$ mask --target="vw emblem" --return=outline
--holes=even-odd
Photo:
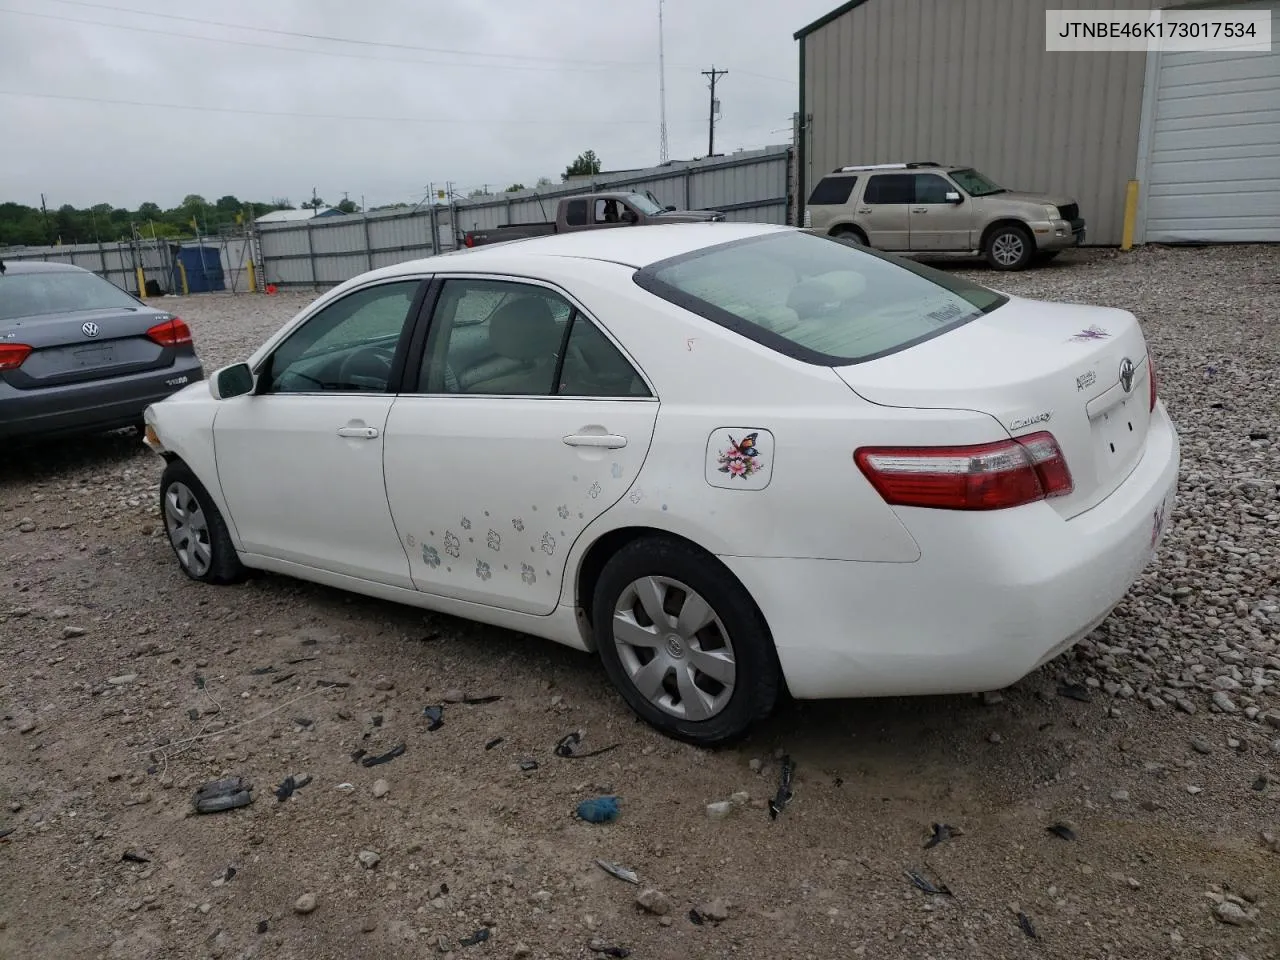
[[[1125,393],[1131,392],[1136,368],[1132,360],[1126,357],[1121,363],[1119,371],[1119,378],[1120,384]]]
[[[90,321],[83,324],[81,329],[85,336],[91,338],[98,336],[100,329],[96,323]]]

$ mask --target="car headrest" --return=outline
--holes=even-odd
[[[558,347],[558,333],[553,315],[545,300],[540,297],[527,296],[505,304],[494,313],[489,322],[489,343],[494,352],[505,358],[526,362],[552,358]]]

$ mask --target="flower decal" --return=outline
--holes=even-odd
[[[636,489],[630,494],[629,499],[632,504],[636,504],[640,503],[644,496],[643,491],[639,489]]]
[[[487,561],[476,560],[476,576],[483,581],[489,580],[492,576],[490,565]]]
[[[456,559],[460,556],[460,539],[450,531],[446,531],[444,542],[444,547],[445,553]]]
[[[602,490],[601,484],[597,481],[592,484],[588,491],[589,496],[593,499],[598,498]]]
[[[468,518],[464,517],[460,521],[460,526],[465,530],[470,530],[472,526],[471,522]]]
[[[439,553],[435,547],[423,543],[421,552],[423,562],[433,569],[439,567],[441,560]]]
[[[516,532],[523,532],[524,528],[524,523],[522,518],[516,518],[511,521],[513,527]]]
[[[521,580],[527,585],[533,585],[536,581],[536,574],[533,566],[526,563],[521,563]]]
[[[611,476],[616,479],[621,478],[623,471],[621,464],[614,462],[611,467]]]
[[[416,538],[410,533],[406,538],[406,544],[412,549],[416,544]]]
[[[560,518],[563,519],[567,519],[570,514],[569,508],[565,505],[559,506],[557,511]]]
[[[541,549],[549,556],[554,555],[556,545],[556,541],[550,532],[544,532],[541,541]]]
[[[495,529],[489,529],[487,536],[487,546],[494,551],[499,551],[501,547],[501,535]]]
[[[725,473],[734,478],[747,478],[762,470],[763,466],[759,452],[755,445],[759,433],[751,433],[743,438],[741,442],[727,434],[730,446],[718,454],[719,472]]]

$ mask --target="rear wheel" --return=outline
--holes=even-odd
[[[777,701],[781,672],[768,628],[750,595],[722,565],[692,545],[667,537],[651,537],[631,542],[607,561],[593,595],[593,629],[605,670],[626,701],[646,722],[672,737],[703,746],[723,745],[744,735],[753,722],[768,715]]]
[[[239,561],[224,520],[208,492],[187,465],[178,459],[168,464],[162,475],[160,503],[162,516],[168,538],[183,572],[192,579],[209,584],[228,584],[243,580],[248,572]]]
[[[1035,244],[1030,232],[1023,226],[1016,224],[1003,224],[994,228],[988,233],[984,247],[984,255],[989,265],[994,269],[1006,271],[1023,269],[1029,265],[1035,254]]]

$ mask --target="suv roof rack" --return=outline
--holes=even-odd
[[[886,169],[914,169],[924,167],[940,167],[938,163],[931,161],[917,161],[915,162],[900,162],[841,166],[834,169],[833,173]]]

